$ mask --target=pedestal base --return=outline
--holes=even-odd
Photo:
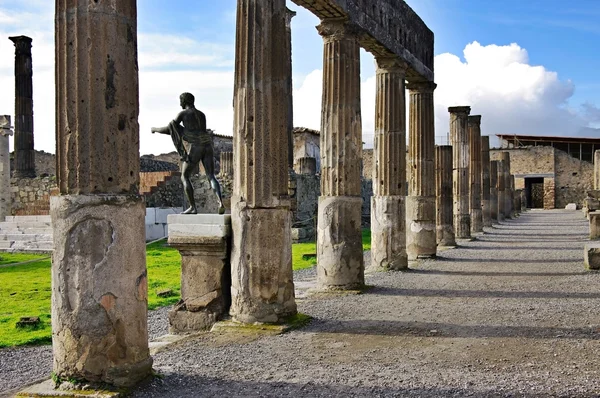
[[[373,196],[371,199],[371,268],[387,270],[404,270],[408,268],[408,263],[406,249],[405,216],[405,196]]]
[[[409,261],[415,260],[419,258],[432,258],[436,256],[437,247],[436,238],[436,206],[435,197],[409,196],[406,199],[406,250]]]

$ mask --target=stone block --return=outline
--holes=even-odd
[[[600,211],[593,211],[588,214],[589,222],[589,235],[591,240],[595,240],[600,239]]]
[[[147,225],[151,225],[156,223],[156,208],[150,207],[148,207],[147,209],[146,207],[145,224]]]
[[[225,237],[231,235],[231,215],[203,214],[198,214],[194,215],[190,214],[171,214],[167,216],[168,226],[169,243],[185,243],[189,238],[193,244],[195,238],[210,237]]]
[[[171,215],[176,215],[182,211],[182,209],[180,208],[156,208],[156,223],[161,223],[165,224],[168,223],[168,217]],[[188,216],[195,216],[193,215],[185,215]]]
[[[587,270],[600,270],[600,242],[595,242],[593,243],[589,243],[585,245],[584,252],[584,264]]]
[[[576,203],[570,203],[565,206],[565,210],[577,210],[577,206]]]

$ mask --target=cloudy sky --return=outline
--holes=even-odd
[[[511,0],[495,1],[473,0],[405,0],[435,33],[436,135],[442,139],[448,132],[447,106],[471,105],[473,114],[482,114],[483,134],[520,134],[593,136],[600,125],[600,44],[600,0]],[[188,90],[196,95],[198,108],[206,112],[209,126],[221,134],[231,135],[233,122],[232,104],[235,24],[235,0],[170,2],[162,0],[138,0],[138,32],[140,68],[140,129],[142,154],[170,152],[172,145],[168,137],[149,134],[150,127],[164,125],[178,113],[178,94]],[[14,46],[7,38],[12,35],[27,35],[33,38],[35,145],[37,149],[54,152],[54,65],[53,32],[54,0],[0,0],[0,83],[4,93],[0,98],[0,113],[14,113]],[[288,7],[298,12],[292,23],[293,37],[294,99],[295,125],[318,129],[320,125],[320,103],[322,60],[322,41],[315,29],[319,20],[288,0]],[[374,126],[375,72],[372,55],[362,51],[361,62],[363,129],[364,141],[371,146]]]

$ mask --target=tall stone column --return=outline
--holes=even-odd
[[[506,185],[505,170],[505,165],[503,160],[497,160],[497,180],[498,204],[498,221],[504,221],[506,217],[505,209],[506,203],[506,190],[505,183]]]
[[[52,265],[52,314],[54,373],[62,379],[72,378],[123,386],[130,386],[149,376],[153,360],[149,357],[147,323],[147,275],[145,259],[145,205],[138,193],[139,181],[138,69],[137,58],[137,9],[135,0],[111,0],[99,2],[60,0],[56,2],[55,33],[56,65],[56,138],[57,174],[60,196],[50,197],[54,242]]]
[[[406,248],[405,214],[406,160],[406,130],[405,81],[406,65],[396,57],[376,57],[377,68],[376,77],[376,117],[375,121],[373,195],[371,202],[371,217],[372,263],[374,267],[393,270],[406,269],[408,265]]]
[[[434,91],[437,85],[432,82],[415,82],[408,85],[410,97],[409,116],[409,142],[408,165],[410,171],[410,178],[408,182],[408,195],[406,203],[406,229],[407,251],[409,260],[423,258],[436,257],[436,216],[435,179],[435,144]]]
[[[291,221],[290,200],[288,194],[288,132],[289,120],[287,90],[288,79],[286,66],[289,55],[286,48],[286,9],[285,0],[237,0],[237,21],[234,96],[234,184],[232,200],[232,223],[233,237],[231,266],[232,278],[232,304],[230,314],[237,320],[245,323],[264,322],[270,323],[279,322],[296,313],[291,257]]]
[[[33,107],[32,66],[32,39],[26,36],[8,37],[15,44],[15,123],[14,146],[14,177],[21,178],[26,178],[35,177],[35,167]]]
[[[360,90],[360,68],[359,35],[354,27],[339,20],[324,20],[317,28],[324,40],[323,75],[323,95],[320,147],[321,161],[321,195],[318,206],[317,251],[317,288],[322,289],[352,289],[361,288],[364,284],[364,268],[361,231],[361,211],[362,203],[361,192],[360,169],[362,150],[362,136]]]
[[[11,118],[9,115],[0,116],[0,222],[5,220],[5,217],[11,215],[11,186],[10,181],[11,177],[10,173],[9,136],[13,135],[11,123]]]
[[[490,215],[492,224],[498,222],[498,188],[497,184],[498,180],[498,161],[490,161]]]
[[[600,188],[600,150],[596,150],[594,153],[594,177],[593,186],[594,190],[599,190]]]
[[[505,218],[512,218],[513,214],[513,207],[511,183],[510,164],[510,152],[501,152],[501,158],[503,167],[504,189],[504,209],[503,213]]]
[[[452,146],[447,145],[445,146],[436,146],[435,150],[436,182],[436,206],[437,210],[436,219],[436,225],[437,244],[440,246],[456,246],[455,236],[453,222],[453,175]]]
[[[470,199],[471,229],[472,233],[479,233],[483,232],[483,220],[481,199],[482,165],[481,128],[480,130],[481,119],[480,115],[468,116],[468,125],[470,144],[470,169],[469,173],[470,177],[470,189],[469,193]]]
[[[288,147],[288,170],[293,173],[294,162],[293,145],[293,95],[292,62],[292,49],[291,26],[292,17],[296,16],[296,12],[293,11],[286,8],[286,16],[285,20],[286,26],[285,48],[286,55],[285,59],[286,75],[286,94],[288,118],[287,119]]]
[[[482,211],[483,227],[492,227],[491,205],[490,186],[490,165],[489,142],[489,136],[481,136],[482,176],[481,182],[482,190]]]
[[[453,149],[453,186],[454,206],[453,211],[455,235],[457,239],[471,239],[471,226],[469,186],[470,186],[470,139],[468,127],[468,116],[470,112],[470,106],[463,106],[461,107],[452,107],[448,108],[450,115],[450,138]]]

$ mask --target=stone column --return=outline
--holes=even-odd
[[[504,189],[504,202],[503,204],[504,208],[503,213],[505,218],[512,218],[513,205],[512,200],[512,190],[510,184],[511,179],[510,168],[510,156],[509,152],[503,152],[500,154],[501,158],[503,167]]]
[[[297,171],[296,169],[297,174],[312,175],[312,176],[316,175],[316,158],[312,157],[303,157],[298,159],[297,166]]]
[[[455,236],[453,222],[453,185],[452,174],[453,176],[452,146],[447,145],[445,146],[436,146],[435,150],[436,174],[435,180],[436,182],[436,206],[437,210],[436,219],[436,225],[437,244],[440,246],[456,246]]]
[[[26,36],[8,37],[15,44],[15,123],[14,146],[14,177],[21,178],[28,178],[35,177],[35,162],[33,120],[32,55],[32,39]]]
[[[360,68],[359,35],[354,27],[339,20],[325,20],[317,28],[324,40],[323,79],[323,97],[320,148],[321,160],[321,194],[318,207],[317,254],[317,288],[322,289],[356,289],[364,286],[364,268],[361,231],[361,211],[362,207],[360,169],[362,150],[362,136],[360,90]]]
[[[230,314],[237,320],[245,323],[264,322],[268,323],[281,322],[296,312],[291,257],[291,215],[288,191],[288,99],[286,95],[288,78],[286,68],[286,13],[285,0],[262,1],[258,0],[237,0],[236,66],[234,88],[234,184],[232,200],[232,223],[233,237],[231,266],[232,270],[232,304]]]
[[[511,216],[514,217],[519,215],[520,211],[520,203],[518,207],[517,205],[517,196],[521,196],[520,195],[515,188],[515,177],[511,173],[510,178],[510,182],[511,204]]]
[[[479,233],[483,232],[483,220],[481,199],[482,163],[481,131],[480,127],[481,121],[480,115],[468,116],[468,125],[470,144],[470,168],[469,172],[470,180],[470,189],[469,193],[470,201],[471,229],[472,233]]]
[[[57,176],[60,195],[51,197],[51,208],[54,242],[52,265],[52,314],[54,374],[63,379],[73,378],[122,386],[130,386],[147,377],[151,373],[152,360],[149,355],[147,324],[147,276],[145,258],[145,205],[138,193],[139,181],[138,69],[137,60],[137,12],[135,0],[114,0],[98,2],[58,0],[56,4],[55,30],[56,68],[56,140]]]
[[[492,224],[498,222],[498,185],[497,187],[498,179],[498,161],[490,161],[490,215]]]
[[[371,203],[372,265],[377,268],[395,270],[406,269],[408,265],[406,249],[405,213],[406,161],[406,124],[405,81],[406,66],[396,57],[376,57],[377,68],[376,79],[376,113],[373,158],[373,195]]]
[[[483,227],[492,227],[491,203],[490,188],[490,165],[489,142],[489,136],[481,136],[481,144],[482,152],[481,150],[482,162],[481,161],[482,169],[482,177],[481,181],[482,191],[482,211]]]
[[[220,155],[220,175],[222,176],[226,176],[230,177],[233,176],[233,152],[221,152]]]
[[[436,257],[436,219],[435,174],[435,145],[434,92],[436,85],[432,82],[417,82],[408,84],[410,97],[409,150],[408,157],[410,176],[408,183],[408,195],[406,203],[406,230],[407,252],[409,260],[414,260],[418,258],[425,258]]]
[[[521,191],[523,190],[519,190],[515,189],[514,191],[513,204],[515,215],[520,215],[521,211]],[[513,175],[513,179],[514,181],[514,177]]]
[[[600,190],[600,150],[596,150],[594,153],[594,179],[593,186],[594,190]]]
[[[505,174],[505,165],[503,160],[499,160],[497,163],[497,180],[498,204],[498,221],[504,221],[506,217],[505,211],[506,199],[506,191],[505,187],[506,181],[504,174]]]
[[[9,115],[0,116],[0,222],[5,220],[5,217],[11,215],[11,205],[12,201],[11,194],[11,186],[10,182],[11,178],[10,173],[9,136],[13,135],[11,123],[11,118]]]
[[[523,212],[527,210],[527,197],[526,193],[524,189],[523,188],[520,192],[521,202],[521,212]]]
[[[293,152],[294,148],[293,139],[293,95],[292,62],[292,53],[291,22],[293,17],[296,16],[296,12],[286,8],[285,19],[286,27],[285,34],[285,51],[286,55],[285,57],[286,91],[287,109],[288,115],[287,122],[288,144],[288,169],[292,172],[294,164],[294,156]]]
[[[470,106],[463,106],[461,107],[452,107],[448,108],[450,115],[450,138],[453,149],[453,186],[454,206],[453,211],[455,235],[457,239],[471,239],[471,233],[470,199],[469,195],[470,177],[469,171],[470,167],[470,145],[468,125],[468,116],[470,112]]]

